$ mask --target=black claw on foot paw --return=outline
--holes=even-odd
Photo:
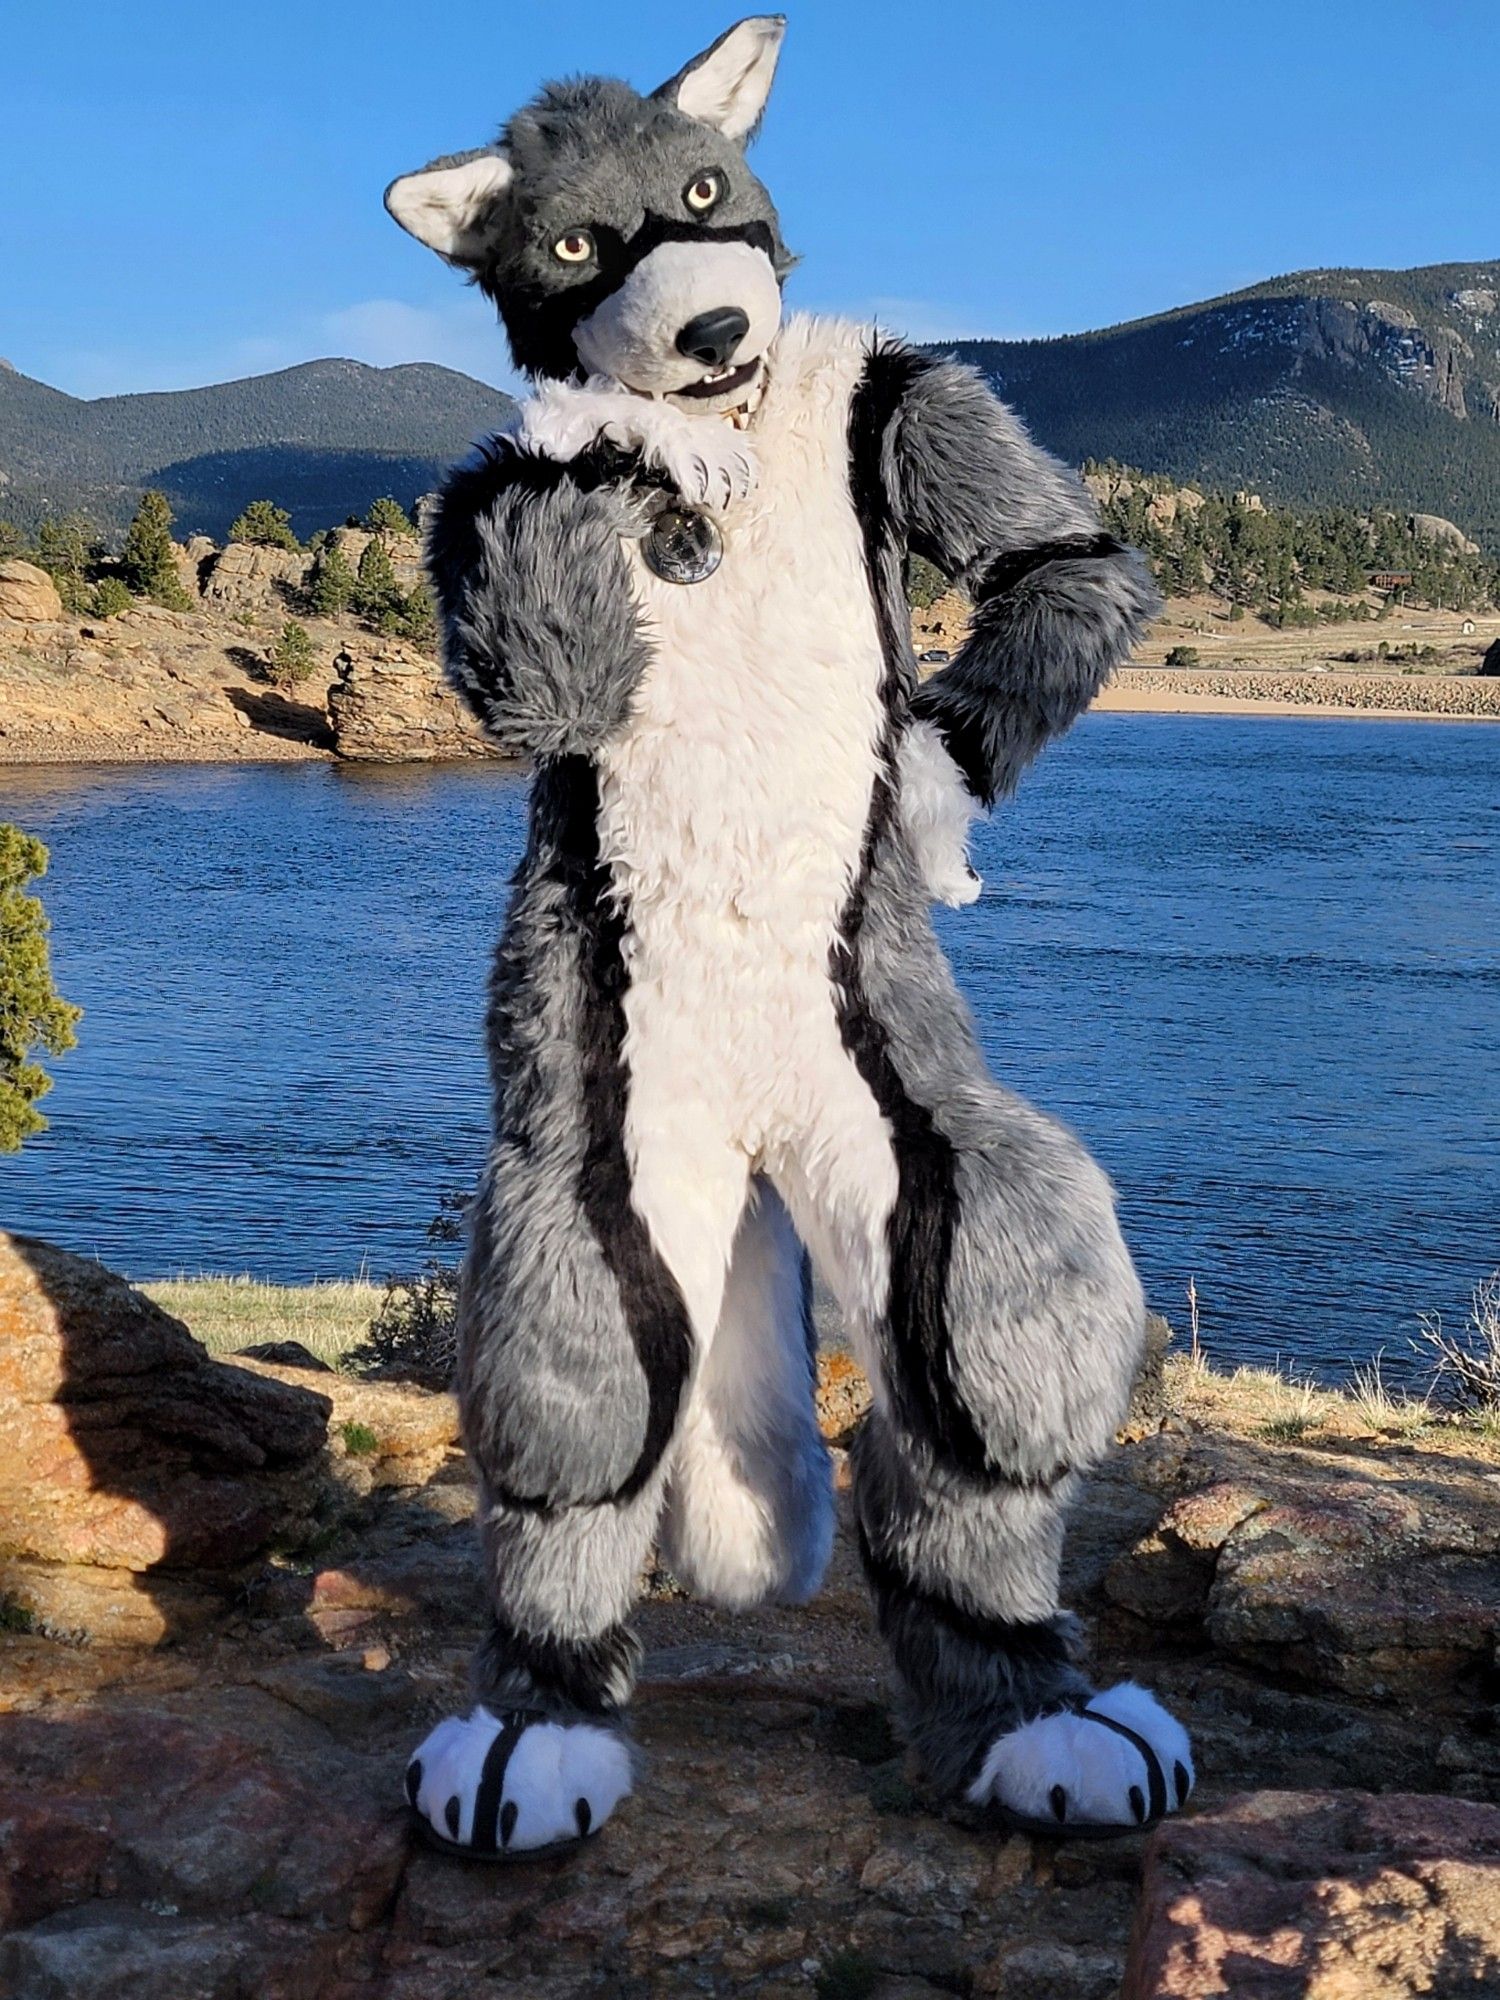
[[[1182,1762],[1178,1761],[1174,1763],[1174,1778],[1177,1800],[1179,1807],[1185,1803],[1190,1790],[1190,1781],[1188,1773]]]
[[[587,1837],[592,1821],[591,1806],[586,1798],[580,1797],[575,1804],[575,1819],[580,1837]]]
[[[1051,1789],[1049,1796],[1052,1811],[1056,1819],[1060,1822],[1065,1822],[1067,1815],[1067,1797],[1064,1787],[1059,1784]]]
[[[410,1805],[415,1809],[423,1774],[423,1767],[420,1759],[414,1759],[408,1766],[405,1776],[405,1791]]]
[[[459,1796],[455,1795],[448,1800],[444,1810],[444,1818],[451,1838],[458,1840],[461,1808]]]
[[[1129,1790],[1128,1797],[1132,1812],[1137,1824],[1144,1823],[1146,1816],[1146,1803],[1144,1795],[1140,1787],[1132,1786]]]
[[[513,1801],[509,1801],[503,1806],[500,1817],[500,1834],[502,1847],[509,1847],[518,1816],[518,1805]]]

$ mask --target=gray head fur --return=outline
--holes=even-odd
[[[391,184],[385,202],[397,222],[472,277],[499,308],[517,364],[532,374],[566,379],[581,368],[697,410],[726,407],[743,398],[780,320],[780,285],[791,265],[771,198],[749,168],[744,151],[765,107],[784,30],[782,17],[753,17],[739,23],[648,97],[615,79],[583,78],[549,85],[510,120],[493,147],[440,160]]]

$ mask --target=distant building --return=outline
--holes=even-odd
[[[1385,570],[1370,573],[1368,579],[1370,587],[1390,592],[1394,594],[1411,587],[1414,581],[1414,573]]]

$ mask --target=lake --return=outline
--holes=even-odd
[[[1384,1347],[1398,1366],[1421,1311],[1461,1323],[1472,1286],[1500,1263],[1500,730],[1490,725],[1098,715],[1047,754],[1016,800],[976,831],[982,901],[939,920],[998,1074],[1081,1132],[1119,1184],[1125,1227],[1156,1305],[1182,1328],[1187,1283],[1197,1282],[1205,1344],[1217,1361],[1281,1361],[1335,1376]],[[523,835],[525,781],[496,768],[364,769],[316,765],[0,769],[0,813],[43,837],[54,857],[46,885],[58,986],[86,1009],[78,1049],[56,1065],[49,1132],[0,1164],[0,1220],[94,1255],[138,1278],[205,1270],[296,1280],[414,1268],[440,1191],[471,1182],[484,1145],[488,1105],[480,1029],[488,958]]]

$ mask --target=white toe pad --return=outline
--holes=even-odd
[[[406,1791],[409,1802],[442,1841],[477,1854],[520,1853],[580,1839],[600,1827],[631,1789],[631,1759],[625,1740],[613,1729],[586,1723],[563,1723],[532,1712],[495,1714],[480,1705],[468,1717],[451,1717],[438,1724],[418,1748],[406,1769]]]
[[[1040,1717],[1000,1736],[992,1745],[968,1797],[974,1805],[997,1805],[1016,1815],[1041,1822],[1131,1828],[1177,1810],[1189,1797],[1195,1778],[1188,1733],[1144,1688],[1123,1682],[1074,1709]]]

